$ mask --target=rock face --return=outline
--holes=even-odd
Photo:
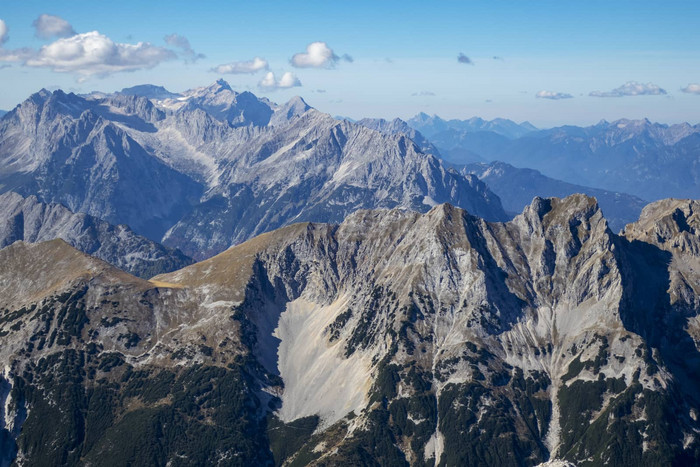
[[[401,208],[425,211],[436,204],[450,200],[456,204],[491,219],[505,219],[505,214],[497,197],[475,176],[464,176],[445,168],[436,157],[422,153],[412,140],[403,135],[386,135],[346,121],[339,121],[314,110],[310,110],[280,126],[249,134],[242,143],[232,139],[221,162],[216,185],[209,190],[203,203],[195,208],[168,231],[162,242],[175,246],[198,257],[207,257],[251,236],[293,221],[316,221],[339,222],[355,210],[373,207]]]
[[[146,282],[124,274],[57,241],[35,245],[16,243],[0,252],[0,357],[4,366],[4,442],[21,462],[31,463],[57,455],[54,446],[72,446],[62,450],[65,462],[98,462],[107,458],[123,464],[147,457],[155,462],[225,463],[234,452],[241,464],[534,465],[549,461],[563,465],[690,465],[700,461],[698,317],[698,220],[695,202],[667,201],[653,205],[621,235],[613,234],[595,199],[578,194],[566,198],[536,199],[509,223],[491,223],[445,203],[424,214],[395,209],[355,212],[339,225],[299,223],[256,237],[209,259]],[[58,431],[46,428],[46,416],[66,421]],[[60,396],[72,405],[64,410],[47,402]],[[201,445],[186,442],[196,432]],[[91,407],[103,409],[98,419]]]
[[[209,86],[175,94],[154,86],[140,86],[109,95],[93,94],[86,96],[44,91],[34,94],[0,121],[0,192],[12,190],[24,196],[35,195],[42,203],[59,202],[75,212],[83,212],[115,224],[125,223],[137,232],[202,260],[255,235],[298,221],[338,222],[357,209],[398,207],[426,211],[437,203],[450,202],[493,221],[506,219],[498,198],[476,178],[449,171],[435,155],[425,153],[406,135],[388,135],[346,121],[340,122],[310,107],[299,97],[279,106],[248,92],[237,93],[222,79]]]
[[[74,249],[60,239],[38,244],[18,242],[0,251],[0,341],[1,374],[0,463],[7,465],[13,461],[20,465],[84,465],[165,464],[176,459],[187,459],[187,463],[205,465],[239,457],[253,465],[265,465],[270,458],[260,418],[266,402],[257,396],[254,381],[265,381],[265,375],[247,368],[241,351],[238,326],[225,314],[218,323],[204,308],[200,310],[182,305],[187,291],[165,284],[156,284],[136,278]]]
[[[25,196],[34,194],[43,202],[59,202],[75,212],[84,212],[116,224],[125,223],[140,233],[157,240],[170,224],[180,217],[190,201],[198,199],[202,189],[188,177],[179,173],[145,151],[118,122],[140,126],[145,130],[152,129],[152,125],[88,101],[73,94],[42,91],[33,95],[13,110],[0,121],[0,183],[3,191],[13,190]],[[161,115],[144,99],[131,98],[139,105],[134,108],[157,118]]]
[[[37,243],[60,238],[82,252],[95,256],[123,270],[140,277],[151,277],[157,274],[174,271],[192,263],[192,260],[177,250],[170,249],[136,234],[126,225],[115,226],[84,213],[75,214],[60,204],[50,204],[40,203],[35,196],[24,197],[12,192],[0,195],[0,249],[19,241]]]
[[[617,233],[627,224],[639,218],[642,209],[647,203],[641,199],[631,195],[573,184],[550,178],[533,169],[517,168],[502,162],[493,162],[488,164],[484,163],[467,164],[460,167],[460,172],[477,175],[492,190],[499,196],[505,209],[515,213],[519,212],[537,196],[544,197],[558,197],[562,198],[577,193],[582,193],[596,198],[607,219],[612,230]]]

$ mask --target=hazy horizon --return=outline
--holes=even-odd
[[[330,4],[322,2],[232,4],[228,2],[210,2],[204,7],[193,7],[186,2],[171,2],[166,11],[162,6],[129,1],[113,4],[78,1],[60,5],[52,1],[7,4],[0,13],[0,73],[5,91],[0,95],[0,109],[9,110],[41,87],[83,93],[95,90],[110,92],[143,83],[161,85],[175,92],[202,86],[222,76],[238,91],[248,90],[279,103],[299,94],[311,105],[330,114],[352,117],[407,118],[421,111],[446,118],[506,118],[544,128],[566,124],[587,126],[605,120],[648,118],[661,123],[700,122],[700,52],[695,45],[700,39],[695,19],[700,15],[700,3],[687,1],[666,2],[662,9],[649,2],[588,2],[576,5],[547,2],[531,5],[510,1],[487,4],[452,2],[430,6],[417,2]]]

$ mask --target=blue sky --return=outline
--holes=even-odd
[[[36,1],[6,0],[0,8],[0,16],[8,30],[0,42],[0,108],[10,108],[41,87],[87,92],[93,90],[111,91],[142,83],[160,84],[174,91],[205,85],[222,76],[236,89],[249,90],[279,103],[300,94],[313,106],[335,115],[407,118],[421,110],[448,118],[505,117],[542,126],[594,123],[601,119],[643,118],[669,123],[684,121],[700,123],[700,87],[688,86],[700,83],[700,1],[655,2],[595,1],[524,2],[520,1],[400,2],[267,2],[154,2]],[[151,43],[147,48],[117,66],[104,68],[98,64],[61,61],[40,47],[96,30],[102,40],[117,44]],[[337,60],[302,67],[294,66],[289,60],[315,42],[323,42]],[[220,65],[251,61],[255,56],[265,61],[267,67],[251,74],[224,74],[210,71]],[[60,34],[31,25],[42,13],[65,20]],[[163,37],[173,34],[188,40],[191,49],[188,53],[177,40],[167,44]],[[459,63],[459,53],[469,58],[470,63]],[[263,80],[270,71],[275,78]]]

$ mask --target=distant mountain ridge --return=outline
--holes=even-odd
[[[104,221],[84,213],[76,214],[61,205],[40,203],[35,196],[24,197],[12,192],[8,192],[0,195],[0,249],[19,241],[38,243],[59,238],[81,251],[101,259],[127,272],[140,277],[149,277],[179,269],[194,262],[179,251],[170,249],[138,235],[125,225],[113,226]]]
[[[531,203],[535,197],[556,197],[563,198],[576,193],[582,193],[596,198],[613,231],[618,232],[627,224],[636,221],[643,209],[648,203],[642,199],[627,194],[577,185],[550,178],[533,169],[517,168],[502,162],[493,162],[489,164],[481,163],[466,164],[459,169],[464,173],[475,174],[483,181],[498,195],[507,211],[518,212]]]
[[[467,132],[471,133],[489,131],[504,136],[507,138],[512,139],[520,137],[538,129],[528,122],[523,122],[519,124],[511,120],[500,118],[488,121],[478,117],[474,117],[464,120],[455,119],[445,120],[435,114],[431,116],[422,112],[407,120],[408,125],[420,132],[430,139],[435,138],[437,134],[446,131],[451,130],[459,132]]]
[[[566,126],[529,132],[517,137],[494,131],[438,127],[441,119],[426,119],[427,123],[438,122],[433,127],[440,130],[429,134],[425,132],[425,122],[418,117],[407,121],[411,126],[426,135],[447,161],[457,164],[480,162],[502,161],[520,167],[527,167],[541,171],[544,175],[575,184],[629,193],[638,197],[653,200],[669,197],[688,198],[700,198],[700,126],[686,123],[670,125],[653,123],[646,119],[638,120],[623,119],[612,122],[603,121],[588,127]]]
[[[398,118],[389,121],[381,118],[364,118],[355,122],[355,123],[380,132],[388,134],[403,134],[407,136],[419,146],[422,151],[440,157],[439,150],[427,139],[418,131],[413,128],[406,122]]]

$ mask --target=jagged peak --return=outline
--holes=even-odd
[[[276,109],[278,113],[284,114],[287,119],[292,117],[301,115],[313,108],[300,96],[294,96],[288,101],[284,104],[280,106]]]
[[[306,101],[300,96],[298,95],[294,95],[287,103],[287,105],[300,105],[310,107]]]
[[[32,100],[36,102],[42,102],[49,98],[52,94],[51,92],[44,88],[42,88],[42,89],[30,95],[29,100]]]
[[[223,79],[224,78],[220,78],[206,88],[210,90],[215,92],[219,92],[225,90],[232,91],[232,89],[228,82]]]
[[[651,203],[644,207],[638,221],[625,226],[622,235],[631,240],[638,240],[655,244],[663,247],[678,248],[684,251],[690,251],[697,255],[700,251],[700,200],[678,199],[668,198]]]
[[[182,96],[189,97],[198,97],[215,96],[219,94],[227,92],[236,96],[238,95],[231,87],[228,82],[222,79],[218,79],[210,85],[201,87],[194,88],[184,92]]]
[[[522,213],[515,219],[523,218],[532,224],[537,224],[545,226],[560,225],[566,225],[575,220],[580,221],[589,221],[597,216],[607,224],[596,198],[588,195],[578,193],[562,198],[553,197],[548,198],[535,197],[530,205],[526,206]]]

